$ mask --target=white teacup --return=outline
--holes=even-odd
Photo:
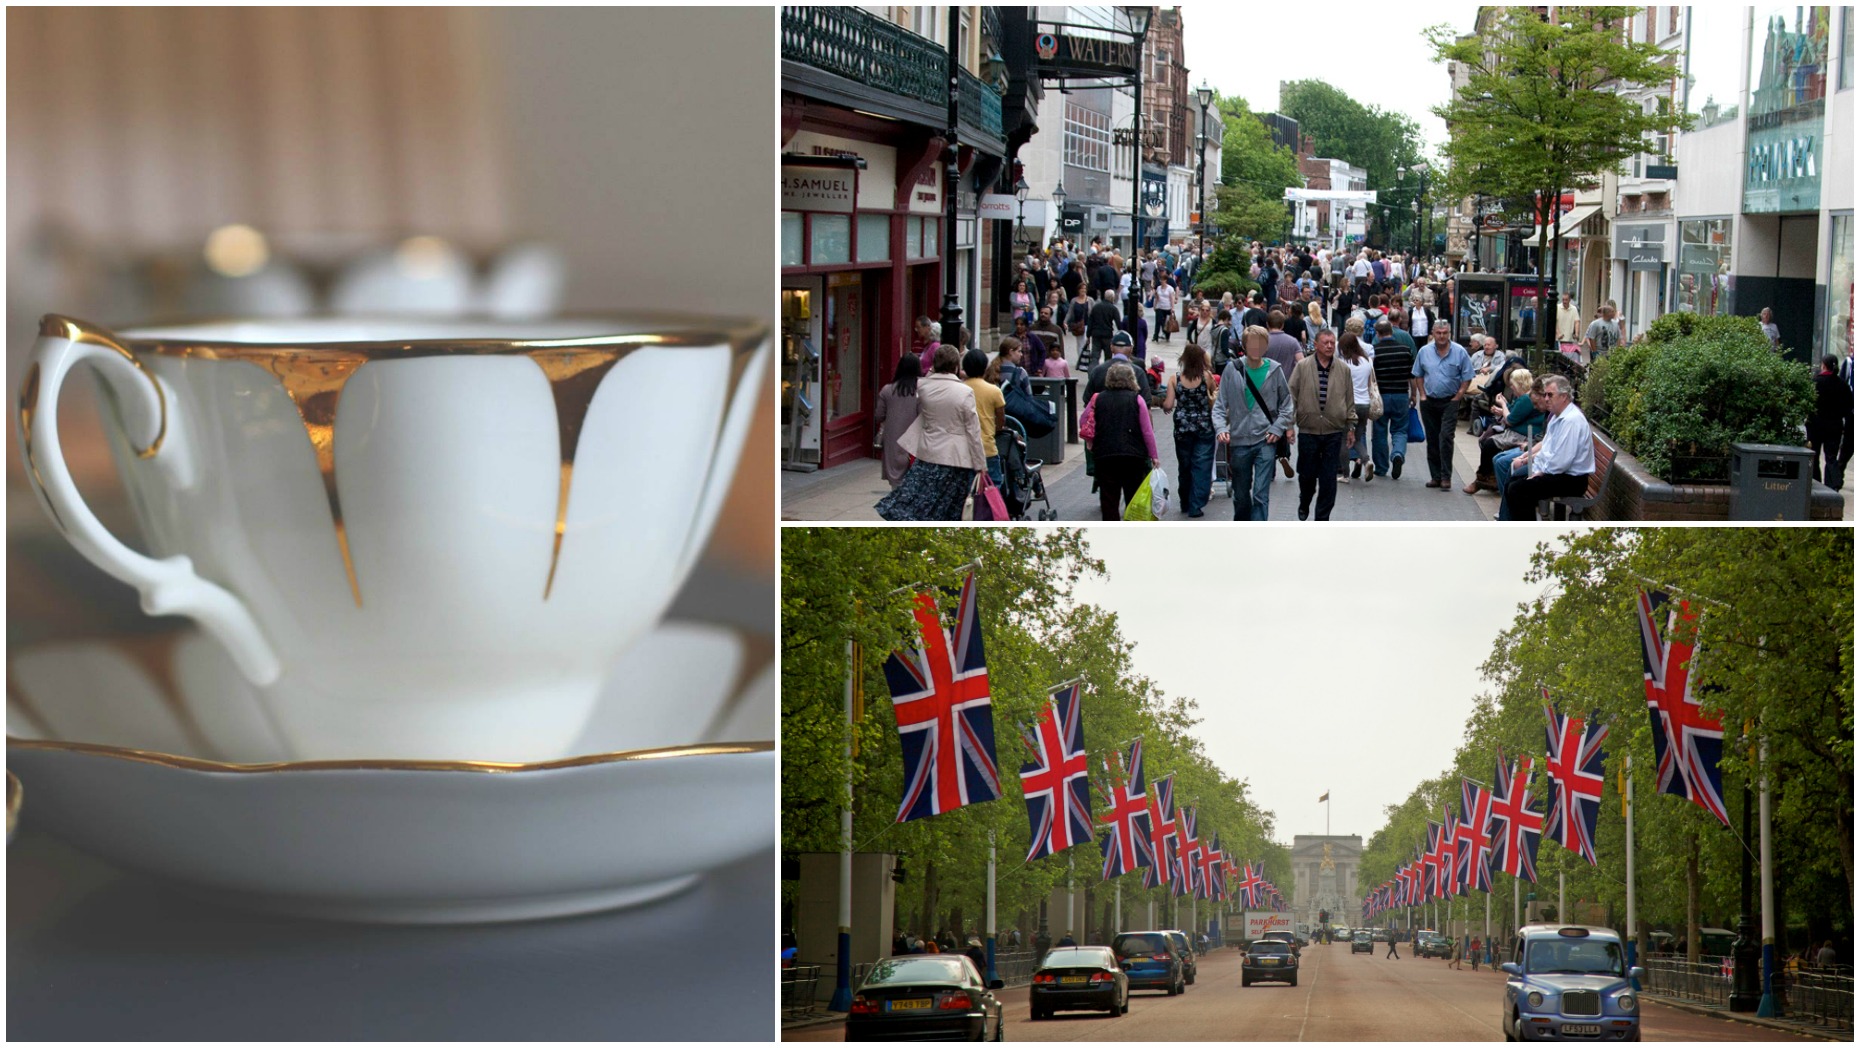
[[[139,590],[146,613],[189,615],[219,641],[262,694],[279,735],[300,759],[361,758],[543,760],[559,757],[580,731],[615,656],[656,624],[691,568],[727,492],[759,396],[768,330],[754,323],[659,315],[521,322],[316,320],[233,322],[112,333],[66,317],[46,317],[20,393],[19,416],[28,475],[59,529],[93,563]],[[103,528],[74,487],[57,440],[57,399],[64,378],[77,363],[94,366],[116,414],[109,436],[152,557],[133,551]]]

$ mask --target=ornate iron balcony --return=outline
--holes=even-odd
[[[872,88],[940,108],[946,105],[947,58],[945,50],[934,42],[861,9],[845,7],[784,6],[781,17],[782,59],[804,64]],[[960,71],[958,105],[961,122],[999,141],[1003,137],[1001,93],[965,70]]]

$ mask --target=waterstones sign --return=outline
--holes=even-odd
[[[1134,77],[1139,70],[1140,54],[1136,41],[1128,36],[1104,35],[1118,32],[1097,27],[1047,23],[1038,26],[1034,39],[1037,73],[1047,79],[1103,76]]]

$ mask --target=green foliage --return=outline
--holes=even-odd
[[[1619,793],[1624,756],[1630,757],[1636,786],[1635,817],[1637,908],[1644,925],[1679,930],[1685,925],[1687,866],[1696,848],[1702,924],[1733,927],[1744,848],[1736,834],[1696,804],[1655,792],[1651,721],[1645,703],[1635,601],[1645,578],[1692,597],[1701,610],[1693,687],[1728,730],[1721,765],[1730,816],[1741,833],[1745,788],[1756,776],[1754,747],[1742,733],[1745,724],[1767,737],[1771,788],[1773,868],[1784,917],[1830,929],[1850,926],[1853,909],[1853,538],[1850,529],[1597,529],[1539,545],[1528,579],[1546,584],[1545,595],[1520,608],[1481,670],[1491,688],[1478,699],[1452,766],[1388,810],[1389,822],[1366,847],[1361,881],[1378,886],[1409,858],[1443,799],[1457,796],[1460,775],[1489,783],[1497,755],[1544,754],[1544,692],[1567,713],[1597,713],[1608,724],[1607,783],[1597,827],[1598,867],[1545,839],[1538,854],[1539,898],[1554,898],[1558,871],[1565,873],[1570,902],[1599,903],[1617,926],[1625,919],[1625,823]],[[1497,877],[1498,899],[1508,901],[1511,878]],[[1542,797],[1540,774],[1532,795]]]
[[[1198,276],[1196,283],[1197,290],[1215,301],[1224,293],[1232,293],[1237,301],[1243,299],[1246,293],[1260,288],[1259,284],[1235,272],[1222,270]]]
[[[1340,159],[1365,169],[1370,190],[1401,190],[1387,198],[1393,206],[1372,206],[1372,242],[1408,245],[1411,238],[1393,234],[1412,231],[1406,225],[1412,219],[1411,204],[1419,185],[1420,137],[1418,125],[1405,114],[1384,110],[1374,105],[1364,105],[1323,80],[1300,80],[1280,85],[1280,106],[1284,114],[1298,120],[1301,133],[1311,135],[1315,155]],[[1407,176],[1397,175],[1398,168],[1408,168]]]
[[[1216,105],[1223,123],[1221,185],[1217,191],[1218,208],[1213,215],[1222,235],[1272,241],[1282,240],[1291,230],[1291,214],[1283,199],[1283,189],[1304,184],[1293,152],[1274,143],[1269,130],[1250,109],[1243,98],[1219,98]]]
[[[986,853],[991,832],[998,848],[998,907],[1005,928],[1066,882],[1070,860],[1075,885],[1099,885],[1099,851],[1089,843],[1063,855],[1026,863],[1029,831],[1016,770],[1023,760],[1017,729],[1034,721],[1051,685],[1082,674],[1087,682],[1085,731],[1095,780],[1103,774],[1103,759],[1137,736],[1144,738],[1146,770],[1151,777],[1175,772],[1177,804],[1198,807],[1201,839],[1218,834],[1224,847],[1239,860],[1264,861],[1276,882],[1289,885],[1289,851],[1272,840],[1273,818],[1245,798],[1246,783],[1229,777],[1208,760],[1197,737],[1194,700],[1167,696],[1134,670],[1133,646],[1121,637],[1115,613],[1071,599],[1075,582],[1102,569],[1076,529],[790,528],[782,532],[782,837],[784,852],[838,851],[840,812],[847,798],[846,723],[843,709],[848,639],[859,644],[855,678],[866,700],[850,777],[857,849],[906,853],[908,878],[898,895],[903,925],[927,934],[946,924],[975,925],[984,905]],[[993,695],[996,753],[1004,790],[1000,800],[901,825],[893,822],[903,789],[900,747],[882,671],[885,656],[912,637],[911,604],[915,588],[955,584],[961,564],[977,560],[978,597]],[[1140,874],[1120,878],[1126,908],[1152,900],[1167,914],[1167,893],[1142,889]]]
[[[1529,7],[1498,8],[1493,23],[1482,32],[1462,39],[1459,29],[1442,23],[1425,31],[1436,61],[1459,63],[1467,82],[1452,101],[1432,110],[1449,124],[1447,189],[1457,198],[1477,193],[1509,198],[1555,200],[1564,189],[1596,187],[1606,172],[1617,171],[1628,157],[1645,151],[1650,135],[1690,127],[1693,119],[1665,101],[1650,115],[1622,88],[1663,86],[1674,77],[1669,58],[1657,45],[1629,42],[1618,26],[1638,8],[1558,6],[1553,21]]]
[[[1600,409],[1591,416],[1655,474],[1673,482],[1722,479],[1722,463],[1734,441],[1796,445],[1813,400],[1813,378],[1807,366],[1781,358],[1771,348],[1754,317],[1704,317],[1676,312],[1654,322],[1646,343],[1617,350],[1598,363],[1585,389],[1585,402]]]

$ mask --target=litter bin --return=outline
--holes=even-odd
[[[1809,448],[1756,444],[1734,443],[1731,447],[1731,486],[1728,517],[1733,520],[1808,520],[1812,482],[1812,452]]]
[[[1064,459],[1066,428],[1063,398],[1052,388],[1041,389],[1037,387],[1032,398],[1053,412],[1056,423],[1054,427],[1046,436],[1028,438],[1028,453],[1031,458],[1038,459],[1049,465],[1056,465]]]

